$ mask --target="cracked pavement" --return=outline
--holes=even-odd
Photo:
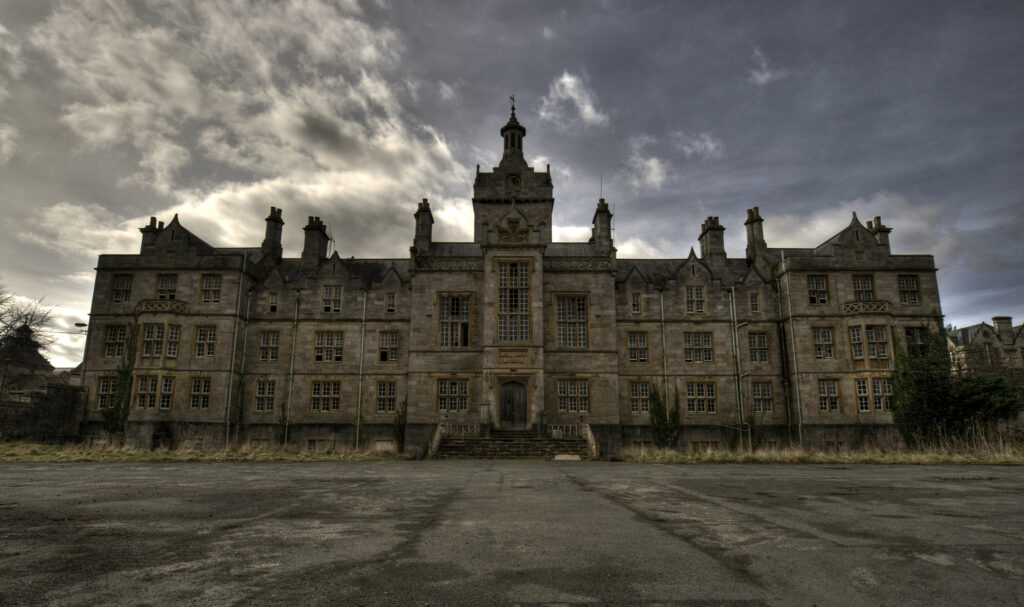
[[[352,463],[98,464],[4,464],[0,469],[0,604],[97,605],[319,604],[324,605],[996,605],[1024,604],[1024,468],[987,466],[821,466],[743,465],[669,466],[595,462],[486,461],[356,462]]]

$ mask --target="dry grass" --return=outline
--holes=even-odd
[[[174,450],[164,449],[144,450],[127,447],[113,447],[85,446],[77,444],[55,445],[21,442],[0,443],[0,463],[111,462],[141,463],[146,462],[326,462],[395,460],[408,458],[397,454],[363,451],[344,451],[322,452],[303,450],[295,448],[207,450]]]
[[[622,460],[630,462],[670,464],[900,464],[904,465],[949,464],[1024,465],[1024,453],[1021,449],[989,452],[977,451],[965,452],[931,449],[868,449],[850,450],[844,449],[828,451],[793,447],[781,449],[763,449],[752,452],[722,450],[688,453],[670,449],[628,449],[621,454]]]

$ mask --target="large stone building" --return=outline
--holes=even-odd
[[[992,318],[992,325],[984,322],[962,328],[952,329],[947,332],[947,341],[954,369],[958,372],[969,372],[973,371],[992,372],[1006,376],[1019,383],[1024,377],[1024,324],[1013,328],[1011,316],[997,316]]]
[[[932,256],[891,254],[889,228],[877,217],[863,225],[855,216],[848,226],[814,249],[780,249],[767,246],[757,206],[747,211],[745,256],[728,258],[718,217],[709,217],[700,228],[700,251],[682,259],[625,260],[616,258],[609,207],[602,198],[594,209],[592,237],[586,242],[552,242],[553,185],[551,175],[528,166],[523,155],[524,128],[513,115],[500,131],[505,145],[499,166],[475,174],[473,242],[435,242],[429,202],[418,203],[410,256],[398,259],[361,259],[327,255],[329,238],[321,218],[309,217],[301,258],[282,258],[283,211],[271,207],[260,248],[213,248],[174,220],[144,226],[138,255],[101,255],[98,263],[84,373],[90,392],[89,420],[94,433],[118,386],[114,371],[126,355],[135,361],[128,439],[146,446],[156,439],[180,446],[273,445],[282,441],[315,448],[352,445],[357,427],[372,447],[391,441],[394,411],[408,403],[408,447],[420,449],[439,426],[551,429],[589,426],[606,453],[649,440],[648,411],[654,390],[681,404],[684,448],[722,448],[738,444],[744,427],[751,441],[774,446],[801,441],[814,447],[893,439],[890,381],[894,351],[942,320]]]

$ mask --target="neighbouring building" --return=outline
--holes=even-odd
[[[0,340],[0,440],[8,441],[25,440],[59,443],[78,438],[80,427],[85,411],[85,392],[82,388],[69,385],[67,374],[59,374],[40,351],[42,347],[35,337],[34,331],[26,324],[16,328]]]
[[[779,446],[798,441],[821,447],[898,439],[891,418],[893,353],[943,321],[931,255],[893,255],[889,243],[891,229],[877,217],[863,225],[858,218],[814,249],[769,248],[757,206],[747,211],[745,256],[729,258],[718,217],[709,217],[700,228],[699,249],[683,259],[618,259],[615,253],[610,207],[602,198],[594,208],[592,237],[586,242],[552,242],[553,185],[551,173],[527,166],[522,150],[526,131],[513,114],[500,131],[504,146],[500,163],[489,172],[475,172],[472,242],[435,242],[432,236],[433,213],[426,198],[417,205],[410,256],[396,259],[345,258],[328,252],[329,235],[319,216],[307,219],[301,257],[282,258],[283,212],[272,206],[260,248],[213,248],[174,220],[144,226],[139,254],[99,256],[83,376],[90,393],[87,418],[92,434],[101,435],[101,410],[112,403],[117,387],[115,369],[125,356],[134,362],[129,440],[144,446],[162,441],[176,446],[275,445],[283,441],[311,448],[352,445],[357,427],[372,447],[390,445],[395,410],[408,404],[407,446],[420,449],[440,424],[545,430],[588,424],[606,453],[650,440],[648,410],[655,390],[682,409],[684,449],[724,448],[738,443],[743,427],[753,442]]]
[[[992,325],[984,322],[962,328],[947,330],[947,341],[954,369],[959,372],[970,372],[974,371],[991,372],[1006,376],[1015,382],[1020,383],[1024,380],[1024,324],[1013,328],[1011,316],[997,316],[992,318]]]

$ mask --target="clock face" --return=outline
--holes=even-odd
[[[521,185],[520,177],[517,175],[508,175],[505,180],[505,184],[506,190],[510,191],[516,191],[520,189]]]

